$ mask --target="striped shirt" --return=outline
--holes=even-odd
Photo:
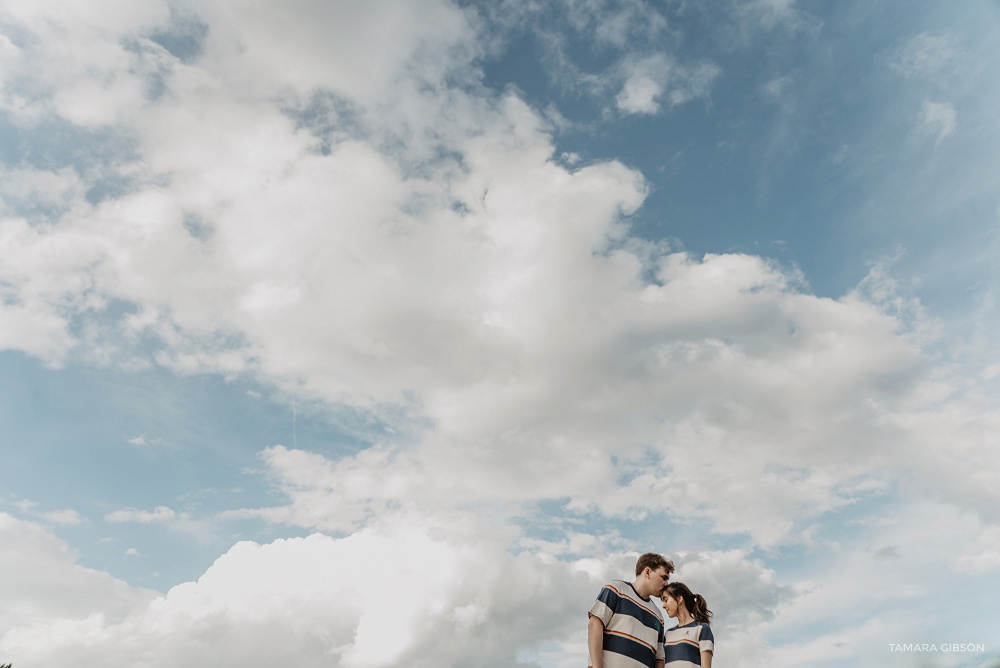
[[[601,619],[604,625],[603,646],[604,668],[654,668],[656,660],[663,661],[664,624],[660,610],[651,600],[642,598],[628,581],[615,580],[602,589],[589,613]]]
[[[666,668],[693,668],[701,665],[701,653],[705,651],[714,651],[714,636],[709,625],[701,622],[693,621],[683,626],[676,626],[666,631],[665,650]]]

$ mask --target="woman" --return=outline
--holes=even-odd
[[[665,648],[665,668],[687,668],[693,666],[711,667],[714,648],[714,636],[709,625],[712,615],[703,596],[692,593],[688,587],[681,582],[667,584],[661,595],[664,610],[669,617],[677,620],[677,626],[666,631]]]

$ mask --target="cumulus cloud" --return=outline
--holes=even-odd
[[[0,638],[0,652],[15,663],[50,667],[74,661],[96,661],[109,666],[166,666],[197,659],[220,667],[292,662],[296,665],[393,666],[404,660],[415,665],[570,666],[585,660],[585,613],[605,580],[631,576],[637,553],[610,553],[598,561],[557,560],[545,551],[513,552],[506,549],[514,529],[470,514],[414,515],[404,512],[385,515],[376,523],[341,539],[319,534],[264,544],[238,542],[196,581],[184,583],[151,600],[147,593],[135,592],[138,603],[124,614],[115,614],[111,599],[93,615],[87,607],[58,621],[19,619]],[[740,552],[711,553],[679,563],[683,574],[722,605],[750,593],[754,614],[737,606],[728,611],[727,628],[744,629],[758,616],[771,616],[778,600],[785,598],[767,570]],[[62,580],[84,580],[92,574],[64,559]],[[38,552],[58,551],[58,545],[42,545]]]
[[[632,74],[625,83],[622,90],[615,99],[617,107],[622,111],[628,114],[641,113],[654,113],[658,111],[660,106],[657,100],[663,91],[663,86],[655,80],[644,74]]]
[[[752,559],[744,550],[708,551],[695,555],[683,555],[674,561],[678,571],[672,580],[685,582],[694,592],[704,595],[714,612],[713,621],[717,626],[732,630],[744,630],[774,617],[779,605],[794,598],[795,594],[793,587],[778,584],[774,573],[759,560]]]
[[[10,629],[34,626],[56,629],[68,620],[90,620],[84,623],[103,624],[123,619],[130,611],[152,600],[152,592],[132,587],[104,573],[80,566],[75,561],[75,555],[66,544],[41,525],[17,519],[0,511],[0,598],[4,602],[0,609],[0,648],[8,640]],[[5,661],[11,655],[3,651]]]
[[[154,362],[183,373],[246,374],[330,406],[347,407],[402,434],[341,457],[274,445],[260,454],[281,498],[272,506],[230,510],[222,519],[250,517],[339,535],[235,546],[206,573],[127,617],[50,614],[27,618],[0,639],[5,656],[34,666],[80,662],[137,666],[263,662],[357,666],[391,665],[404,655],[434,665],[516,665],[521,656],[578,665],[582,629],[565,610],[584,610],[612,558],[573,562],[596,541],[572,529],[543,538],[521,535],[506,522],[546,501],[568,518],[673,516],[769,549],[816,545],[818,519],[851,509],[912,478],[920,492],[997,522],[997,413],[988,392],[933,365],[921,312],[896,299],[890,285],[872,280],[838,300],[811,295],[797,271],[742,253],[693,255],[630,236],[627,218],[642,205],[648,187],[642,175],[617,161],[559,161],[548,121],[515,92],[484,91],[475,65],[479,50],[473,10],[428,0],[410,3],[257,3],[236,12],[223,3],[78,3],[58,14],[40,3],[5,3],[1,22],[31,38],[0,43],[4,109],[27,133],[68,126],[75,141],[103,146],[91,164],[24,165],[10,172],[0,216],[0,344],[60,364],[78,355],[104,363]],[[720,614],[766,626],[800,590],[785,590],[747,550],[693,558],[684,568],[720,605]],[[628,59],[617,71],[622,113],[648,113],[706,95],[720,70],[658,56]],[[921,125],[938,142],[956,131],[955,109],[927,102]],[[111,511],[106,522],[177,521],[176,511],[162,507]],[[991,564],[991,534],[983,533],[983,550],[960,563],[974,570]],[[114,591],[118,586],[62,560],[60,570]],[[755,3],[763,17],[787,20],[791,2]],[[494,521],[495,536],[466,529],[475,512]],[[54,538],[28,525],[16,525],[50,550]],[[390,619],[401,631],[387,643],[381,630]],[[575,648],[569,658],[551,656],[552,647]],[[143,595],[122,587],[122,601]],[[609,27],[608,44],[624,33]]]
[[[4,343],[59,364],[75,347],[106,361],[138,355],[138,342],[157,345],[154,361],[182,372],[247,373],[333,404],[347,404],[411,431],[416,447],[385,443],[340,462],[320,463],[311,479],[295,473],[311,455],[272,447],[264,456],[294,503],[286,509],[246,510],[304,526],[343,530],[359,527],[379,508],[412,498],[431,507],[483,498],[505,503],[564,498],[573,512],[596,508],[611,515],[663,511],[708,517],[719,532],[747,532],[767,544],[795,538],[809,521],[884,488],[888,468],[900,462],[891,445],[910,436],[896,410],[925,368],[919,344],[899,317],[858,294],[831,301],[806,294],[797,275],[758,258],[739,255],[690,256],[630,238],[625,220],[644,200],[643,176],[612,160],[572,169],[558,163],[545,120],[514,93],[495,95],[474,86],[467,64],[477,51],[469,15],[446,3],[430,2],[386,19],[374,3],[326,9],[304,2],[296,20],[273,32],[275,6],[262,4],[225,20],[221,5],[188,6],[195,44],[180,50],[176,15],[154,3],[109,19],[93,10],[55,18],[21,3],[7,8],[7,20],[35,38],[16,48],[32,50],[5,82],[35,81],[36,106],[85,132],[114,121],[129,148],[112,151],[100,169],[24,167],[1,224]],[[704,94],[717,69],[684,68],[662,56],[632,62],[630,76],[650,79],[622,104],[637,110]],[[939,140],[954,131],[954,110],[927,105],[925,119]],[[83,97],[68,99],[88,86],[105,89],[100,118],[85,115]],[[341,479],[368,479],[379,469],[396,483],[376,493]],[[166,519],[166,512],[125,510],[108,516],[125,521]],[[87,197],[110,173],[130,187]],[[43,192],[54,208],[44,214],[18,207]],[[468,461],[468,475],[457,481],[449,472],[457,451]],[[749,474],[769,482],[764,493],[739,481]],[[98,44],[78,63],[67,55],[82,44]],[[721,486],[725,494],[707,501],[704,490]],[[608,478],[624,481],[618,489],[594,484]],[[554,463],[576,461],[568,472]]]
[[[798,277],[755,256],[713,255],[698,259],[630,238],[622,218],[641,205],[646,189],[642,176],[612,161],[571,170],[553,161],[554,149],[543,119],[513,93],[494,98],[453,89],[447,100],[406,89],[380,93],[389,100],[404,94],[426,117],[387,118],[420,123],[403,150],[382,145],[400,132],[321,95],[293,115],[246,89],[249,103],[198,83],[247,64],[247,55],[209,33],[199,68],[176,62],[171,96],[151,100],[132,125],[145,157],[144,168],[169,177],[93,204],[79,202],[57,227],[40,229],[14,218],[3,226],[20,262],[4,267],[20,298],[44,310],[70,339],[70,322],[84,322],[102,345],[126,349],[139,338],[161,342],[156,361],[184,372],[250,373],[333,403],[344,402],[379,416],[409,416],[420,433],[416,450],[388,443],[337,463],[305,462],[311,455],[273,447],[264,454],[293,505],[243,512],[313,528],[350,531],[401,500],[437,506],[483,499],[512,503],[564,497],[574,512],[594,508],[613,515],[663,511],[709,517],[719,532],[747,532],[767,544],[795,538],[803,523],[882,488],[880,435],[888,433],[880,411],[908,389],[907,380],[920,371],[920,351],[894,316],[853,295],[837,301],[803,294]],[[382,111],[382,98],[323,73],[309,84]],[[103,305],[112,300],[134,305],[132,312],[109,324]],[[451,474],[455,451],[468,458],[468,474],[457,480]],[[739,481],[749,473],[769,482],[765,494]],[[343,480],[396,480],[379,490]],[[726,495],[706,502],[704,491],[722,482]],[[570,459],[579,464],[554,476],[553,463]],[[309,88],[296,79],[291,107]],[[619,489],[595,484],[608,478],[625,480]],[[426,158],[431,153],[454,152],[462,159]],[[295,471],[312,469],[305,483]]]
[[[529,665],[519,662],[516,653],[577,633],[585,624],[585,612],[601,584],[570,564],[527,553],[512,554],[503,549],[503,536],[475,529],[477,522],[397,517],[338,540],[321,534],[267,544],[238,543],[195,582],[184,583],[122,618],[84,616],[58,624],[21,622],[0,637],[0,651],[14,662],[45,666],[88,660],[111,666],[168,666],[196,658],[222,667],[273,662],[301,665],[396,666],[403,658],[418,665]],[[579,663],[584,647],[576,646],[570,661]]]
[[[340,460],[277,446],[261,453],[268,469],[289,500],[288,505],[236,513],[312,528],[348,531],[400,503],[435,508],[490,501],[516,504],[563,498],[570,513],[596,509],[616,517],[660,511],[709,518],[719,532],[750,533],[765,544],[799,539],[810,521],[884,489],[895,465],[914,466],[920,458],[903,463],[886,444],[909,436],[904,414],[946,428],[954,419],[910,402],[911,380],[924,371],[918,340],[899,318],[854,294],[838,301],[813,297],[795,289],[797,278],[760,259],[747,256],[709,256],[699,261],[683,253],[659,257],[656,284],[639,282],[640,258],[620,250],[594,262],[608,263],[597,289],[608,294],[596,319],[585,300],[562,303],[563,317],[532,336],[536,351],[511,351],[503,384],[485,374],[473,384],[442,382],[424,396],[423,409],[435,425],[416,446],[385,443]],[[535,295],[529,290],[516,305],[529,315]],[[453,476],[454,453],[463,453],[464,475]],[[969,448],[979,441],[980,429],[968,433]],[[599,484],[607,478],[623,481],[618,487]],[[573,460],[573,466],[556,469],[563,460]]]

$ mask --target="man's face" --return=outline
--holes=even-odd
[[[658,596],[668,584],[669,576],[666,567],[661,566],[655,570],[646,568],[649,575],[650,585],[653,594]]]

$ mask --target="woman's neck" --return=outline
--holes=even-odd
[[[692,615],[686,610],[679,610],[677,615],[678,625],[680,626],[684,626],[691,623],[694,619]]]

